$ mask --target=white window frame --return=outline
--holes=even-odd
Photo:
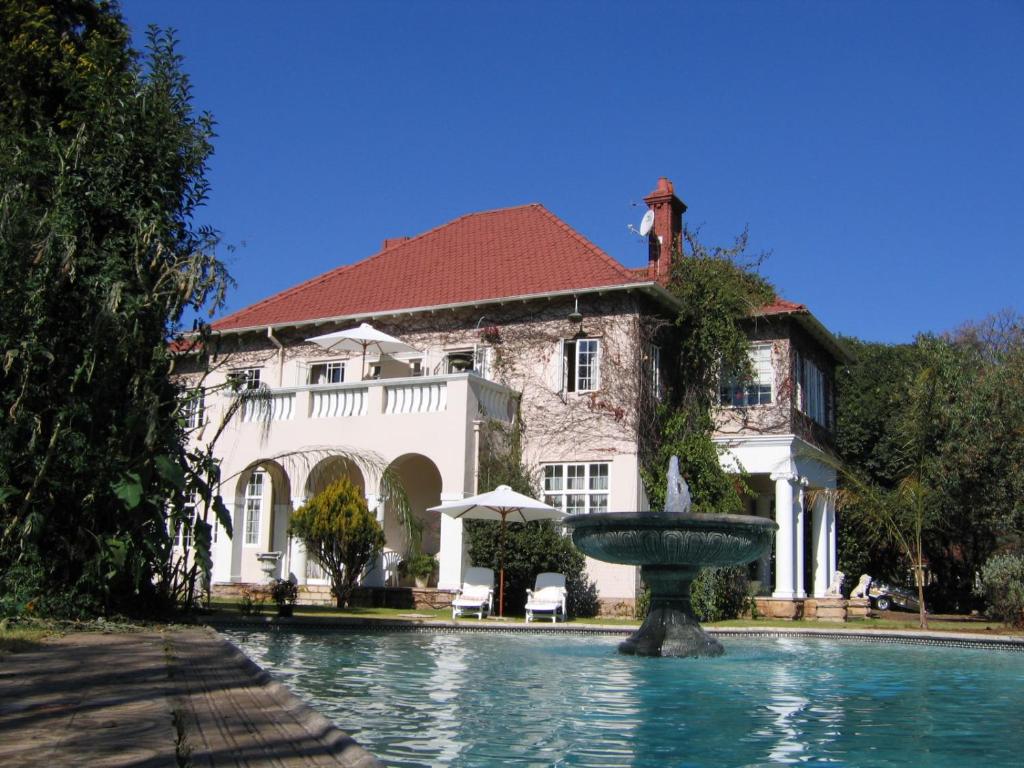
[[[544,502],[570,514],[588,514],[608,511],[610,495],[610,462],[593,462],[542,463],[542,469]]]
[[[314,386],[320,386],[344,383],[346,372],[346,365],[345,361],[339,360],[316,362],[309,365],[307,377],[307,384]],[[316,376],[322,373],[323,377],[322,381],[315,380]]]
[[[200,426],[204,423],[205,411],[205,391],[202,385],[184,392],[183,399],[182,410],[184,415],[185,425],[187,429],[194,429]]]
[[[261,374],[262,368],[258,367],[253,367],[249,368],[236,369],[229,372],[229,381],[234,382],[234,387],[236,391],[258,389],[261,385]]]
[[[257,547],[260,543],[263,506],[267,474],[264,470],[258,469],[253,471],[246,485],[243,504],[244,511],[243,524],[243,545],[249,547]]]
[[[561,386],[563,392],[581,394],[600,390],[601,382],[600,372],[602,355],[600,338],[591,337],[563,339],[560,346],[561,354]],[[581,355],[581,344],[590,349]],[[584,363],[584,354],[588,362]]]
[[[719,402],[722,407],[738,409],[770,405],[775,402],[775,394],[773,347],[771,343],[751,344],[748,354],[753,375],[749,381],[721,381],[720,385]]]
[[[445,350],[443,360],[442,369],[445,374],[466,373],[473,373],[481,378],[489,379],[490,361],[490,347],[478,345],[473,347],[457,348]],[[456,359],[468,362],[470,367],[457,370],[452,364]]]
[[[648,374],[651,390],[651,395],[655,400],[660,401],[662,397],[661,366],[661,347],[652,343],[647,347],[648,355]]]

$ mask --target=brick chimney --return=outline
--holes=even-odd
[[[664,176],[658,180],[657,188],[643,199],[654,213],[654,223],[649,235],[649,252],[648,277],[663,283],[669,280],[673,255],[682,253],[681,233],[682,229],[682,215],[688,208],[675,194],[672,182]]]

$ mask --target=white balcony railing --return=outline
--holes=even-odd
[[[367,381],[327,385],[312,385],[272,390],[264,399],[247,403],[242,408],[240,416],[242,422],[281,421],[296,419],[339,419],[378,415],[391,416],[444,413],[451,410],[471,420],[483,417],[510,422],[514,416],[517,393],[506,387],[471,374],[462,373],[437,376]]]
[[[367,411],[368,389],[365,387],[350,389],[340,389],[312,390],[310,397],[310,418],[335,418],[365,415]]]
[[[441,381],[426,381],[396,385],[385,385],[384,394],[384,414],[405,414],[438,412],[446,410],[447,404],[447,382]]]
[[[294,416],[295,392],[276,392],[263,399],[246,401],[242,406],[241,413],[242,422],[275,421],[291,420]]]

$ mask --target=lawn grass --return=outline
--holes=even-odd
[[[0,662],[8,654],[33,650],[39,647],[43,639],[51,633],[49,630],[33,627],[10,626],[5,622],[0,622]]]

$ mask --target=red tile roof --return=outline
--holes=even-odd
[[[798,313],[810,312],[805,305],[790,301],[777,297],[773,302],[758,309],[753,313],[756,315],[768,315]]]
[[[404,240],[388,240],[385,249],[355,264],[342,266],[225,317],[214,323],[214,330],[228,330],[426,307],[647,282],[646,271],[627,269],[538,203],[524,206],[466,215],[418,236]]]

